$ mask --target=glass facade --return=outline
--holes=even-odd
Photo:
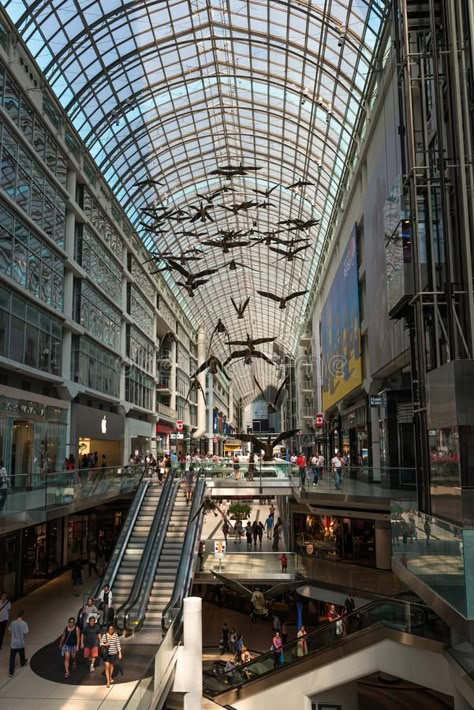
[[[106,345],[110,346],[116,350],[120,350],[121,318],[121,312],[115,308],[94,288],[87,281],[83,281],[78,284],[77,295],[77,316],[80,323],[88,332]]]
[[[62,193],[48,176],[39,162],[30,156],[0,116],[0,135],[1,147],[0,170],[0,186],[17,205],[30,216],[38,227],[43,229],[48,236],[59,246],[64,247],[66,203]]]
[[[61,184],[65,187],[67,178],[67,163],[65,155],[61,150],[53,137],[37,114],[32,108],[24,93],[10,76],[4,66],[0,62],[0,103],[8,114],[10,118],[21,131],[29,144],[33,147],[38,158],[45,163]]]
[[[122,269],[99,239],[87,225],[77,225],[76,232],[76,257],[92,281],[103,289],[113,301],[120,304],[122,299],[121,295],[122,291]]]
[[[64,275],[64,265],[63,258],[47,243],[45,239],[33,231],[9,209],[0,201],[0,273],[5,274],[33,296],[59,312],[63,311]]]
[[[153,330],[154,316],[152,308],[143,297],[135,286],[128,284],[128,312],[135,323],[151,336],[153,336]]]
[[[150,410],[153,408],[153,379],[140,370],[135,367],[128,367],[126,372],[125,389],[125,399],[130,402],[140,407]]]
[[[103,240],[107,245],[115,256],[120,259],[122,258],[123,244],[122,239],[96,200],[87,188],[84,188],[83,192],[82,205],[84,212]]]
[[[109,351],[84,336],[73,336],[71,376],[74,381],[96,390],[116,397],[120,396],[120,383],[121,361],[119,357],[115,356]]]
[[[0,355],[37,369],[57,375],[61,373],[62,322],[58,319],[16,295],[5,287],[0,287]]]
[[[138,329],[131,325],[127,325],[127,355],[137,366],[144,369],[149,373],[153,373],[154,348],[153,343],[146,338]]]

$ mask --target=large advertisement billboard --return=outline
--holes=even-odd
[[[362,368],[360,338],[360,322],[356,236],[355,225],[337,271],[322,312],[321,321],[322,388],[322,402],[324,411],[346,396],[362,383]]]

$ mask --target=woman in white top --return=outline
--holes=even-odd
[[[109,585],[105,585],[97,598],[100,602],[99,607],[102,614],[102,624],[110,623],[113,619],[113,599],[112,592]]]
[[[101,652],[104,662],[107,687],[108,689],[113,682],[112,675],[115,662],[122,659],[120,639],[114,627],[111,623],[107,628],[106,632],[102,637],[100,642]]]

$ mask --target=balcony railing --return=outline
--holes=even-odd
[[[163,348],[165,349],[160,350],[157,355],[157,360],[160,361],[167,360],[171,359],[171,350],[167,348]]]
[[[158,414],[161,414],[170,418],[175,419],[177,418],[177,411],[174,409],[166,405],[161,403],[157,403],[157,410]]]
[[[128,465],[99,468],[84,468],[73,470],[47,473],[37,479],[32,486],[30,474],[15,474],[9,481],[9,486],[4,506],[0,514],[0,521],[3,517],[21,514],[25,520],[40,520],[45,518],[46,512],[52,509],[73,504],[83,504],[89,501],[97,502],[102,499],[116,496],[135,490],[144,472],[144,467],[140,465]]]

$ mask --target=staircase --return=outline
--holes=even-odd
[[[132,587],[149,533],[153,518],[157,508],[161,492],[161,487],[157,485],[150,485],[145,496],[127,546],[114,583],[113,588],[113,601],[115,609],[117,609],[128,600]]]
[[[153,585],[146,611],[144,626],[145,630],[161,630],[162,612],[170,600],[172,595],[185,537],[188,524],[190,505],[186,505],[183,493],[178,488],[166,534],[162,552],[156,571]]]

